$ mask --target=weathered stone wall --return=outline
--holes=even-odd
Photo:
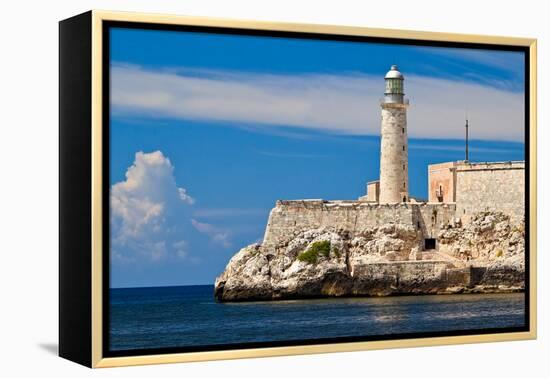
[[[419,238],[435,238],[443,225],[449,223],[454,217],[456,208],[454,204],[403,203],[383,204],[354,201],[295,200],[297,201],[277,201],[276,206],[271,211],[263,241],[263,245],[274,245],[293,237],[298,232],[309,229],[317,229],[321,227],[344,230],[354,233],[369,228],[378,227],[386,224],[395,223],[411,226],[420,231]]]
[[[413,206],[413,221],[416,222],[416,226],[420,229],[421,233],[424,238],[436,238],[443,225],[446,225],[452,222],[456,215],[456,205],[453,203],[421,203]]]
[[[508,215],[515,221],[523,218],[525,211],[525,163],[520,162],[478,163],[464,163],[456,165],[456,193],[457,215],[465,222],[469,222],[473,214],[482,211],[502,212]]]
[[[358,201],[334,201],[312,200],[296,200],[294,201],[277,201],[270,214],[263,241],[263,245],[277,244],[289,238],[293,237],[296,232],[307,229],[316,229],[322,227],[352,231],[356,230],[375,227],[389,223],[413,224],[412,217],[412,207],[405,203],[381,205]]]
[[[366,186],[366,195],[359,198],[362,201],[375,202],[379,202],[380,188],[380,183],[377,179],[377,181],[368,182]]]
[[[455,202],[455,194],[456,196],[455,187],[456,177],[455,172],[456,162],[445,162],[447,163],[434,164],[428,165],[428,202]]]
[[[408,157],[407,134],[406,105],[402,104],[392,104],[382,103],[381,143],[380,172],[380,203],[390,203],[403,202],[408,200]]]

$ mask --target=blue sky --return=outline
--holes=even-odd
[[[408,116],[410,189],[413,196],[427,198],[427,164],[463,159],[464,119],[467,113],[471,127],[471,161],[524,160],[523,53],[512,52],[236,36],[226,36],[179,32],[114,29],[111,36],[111,266],[111,284],[115,287],[211,284],[233,254],[243,247],[262,238],[269,211],[277,199],[323,198],[328,199],[354,199],[364,194],[365,182],[378,179],[380,111],[378,101],[383,94],[383,76],[391,64],[398,64],[405,77],[405,91],[411,102]]]

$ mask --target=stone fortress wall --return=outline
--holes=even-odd
[[[433,203],[438,202],[456,202],[456,192],[455,188],[456,178],[456,168],[457,162],[453,161],[454,162],[448,162],[436,164],[432,164],[428,166],[428,188],[429,192],[428,201]]]
[[[379,201],[380,189],[380,182],[381,181],[377,180],[376,181],[372,181],[367,183],[366,188],[366,195],[359,198],[360,200],[370,202],[374,202],[378,203]]]
[[[518,221],[524,216],[525,208],[525,161],[485,162],[478,163],[459,161],[429,165],[429,202],[434,203],[440,202],[447,203],[456,203],[457,212],[456,216],[461,218],[463,222],[468,223],[473,215],[482,211],[499,211],[510,216],[513,220]]]
[[[444,203],[401,203],[387,204],[371,203],[363,201],[329,201],[317,199],[319,200],[293,200],[289,201],[279,200],[271,211],[262,244],[267,246],[279,244],[301,230],[325,228],[332,228],[336,230],[346,230],[352,233],[366,229],[394,223],[411,226],[417,230],[418,234],[419,248],[424,238],[435,238],[443,226],[453,221],[456,211],[456,205]]]
[[[515,221],[521,220],[525,214],[525,162],[520,160],[515,162],[477,163],[458,164],[456,170],[456,194],[457,214],[466,222],[470,221],[471,216],[480,211],[499,211],[510,216]]]
[[[482,211],[501,212],[509,216],[513,223],[520,222],[524,216],[524,197],[525,163],[521,162],[498,162],[486,163],[452,162],[430,165],[429,170],[429,202],[411,202],[378,203],[375,199],[378,194],[378,182],[372,182],[368,189],[375,189],[377,194],[371,193],[356,200],[329,201],[320,199],[302,200],[279,200],[271,211],[263,241],[264,245],[275,245],[293,235],[300,230],[308,229],[329,228],[353,231],[383,226],[385,224],[394,223],[413,226],[417,231],[420,250],[425,239],[436,239],[443,226],[454,223],[468,224],[474,215]]]
[[[411,204],[414,212],[413,220],[417,223],[417,227],[421,231],[421,235],[424,239],[428,238],[436,239],[438,234],[442,227],[454,221],[456,217],[456,204],[452,203],[420,203],[418,204]]]
[[[264,245],[274,245],[294,234],[296,230],[315,229],[322,227],[331,227],[335,229],[354,230],[375,227],[392,222],[407,224],[413,224],[413,213],[411,207],[403,203],[383,205],[357,201],[328,201],[319,199],[317,200],[280,200],[276,202],[276,206],[271,210],[263,242]]]

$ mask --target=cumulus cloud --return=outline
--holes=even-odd
[[[170,220],[171,214],[170,210],[182,206],[193,204],[194,200],[185,189],[177,186],[173,173],[174,167],[168,158],[160,151],[145,153],[140,151],[135,154],[135,160],[126,173],[126,179],[113,185],[110,192],[113,258],[117,261],[126,262],[142,257],[155,261],[161,260],[172,254],[181,257],[187,256],[186,244],[184,240],[170,242],[173,237],[174,226]]]
[[[157,118],[171,118],[210,121],[264,129],[274,126],[309,128],[344,134],[379,135],[380,113],[379,102],[384,86],[382,77],[357,73],[339,74],[310,74],[282,75],[203,70],[193,70],[182,68],[175,70],[151,70],[136,66],[113,64],[112,69],[112,102],[114,111],[122,115]],[[462,138],[464,118],[467,112],[470,121],[471,139],[507,140],[522,141],[524,137],[524,93],[511,91],[481,82],[464,81],[406,74],[406,92],[411,101],[411,107],[408,114],[409,133],[410,137],[429,138]]]

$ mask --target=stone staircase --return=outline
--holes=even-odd
[[[469,266],[468,263],[453,256],[440,252],[437,250],[431,250],[427,251],[422,251],[422,260],[435,260],[444,261],[453,265],[458,268],[464,268]]]

